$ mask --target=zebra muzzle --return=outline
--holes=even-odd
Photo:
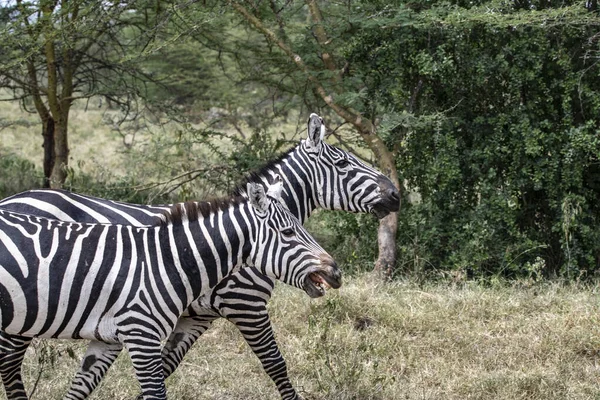
[[[331,287],[323,277],[317,272],[313,272],[308,274],[305,280],[304,290],[310,297],[315,298],[325,295],[326,291],[331,288]]]
[[[379,181],[379,188],[380,200],[371,208],[370,212],[376,216],[380,220],[392,212],[396,212],[399,210],[400,202],[400,195],[398,190],[388,178],[381,178]]]

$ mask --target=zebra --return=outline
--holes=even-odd
[[[147,226],[66,222],[33,215],[0,210],[0,372],[8,399],[27,399],[20,373],[24,352],[33,337],[86,339],[94,341],[81,367],[88,373],[103,356],[105,347],[115,351],[125,347],[129,352],[144,399],[167,399],[161,357],[161,340],[169,337],[180,316],[194,300],[207,293],[239,266],[253,266],[257,271],[302,289],[311,297],[324,295],[323,285],[340,288],[341,274],[334,260],[316,242],[293,215],[280,202],[281,182],[267,193],[260,183],[247,183],[245,197],[237,196],[205,202],[179,204]]]
[[[248,176],[248,181],[272,184],[277,174],[283,179],[282,203],[303,223],[316,208],[356,212],[369,212],[380,218],[399,209],[399,192],[388,178],[350,154],[323,141],[326,129],[321,117],[313,113],[308,119],[306,140]],[[216,319],[225,318],[235,324],[285,400],[300,399],[289,378],[285,361],[276,343],[266,306],[274,286],[274,280],[251,268],[244,268],[224,280],[210,293],[192,304],[178,322],[162,351],[165,377],[173,373],[187,352],[195,342]],[[55,190],[33,190],[12,196],[0,202],[0,207],[69,221],[114,222],[143,225],[169,208],[165,206],[142,206],[112,201]],[[94,369],[84,361],[65,399],[78,400],[86,398],[118,355],[120,349],[115,350],[104,343],[97,343],[86,352],[85,361],[92,355],[98,356]]]

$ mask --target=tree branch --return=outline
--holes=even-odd
[[[324,64],[327,69],[334,72],[337,72],[336,63],[331,54],[325,50],[329,42],[327,35],[323,26],[323,22],[321,13],[316,0],[308,0],[306,1],[312,18],[315,23],[314,30],[317,41],[319,45],[323,50],[321,56]],[[339,78],[336,73],[334,80],[339,84]]]
[[[383,157],[391,158],[391,155],[383,142],[379,137],[375,135],[376,129],[372,122],[368,119],[363,117],[360,112],[349,107],[344,107],[334,101],[334,98],[330,95],[298,54],[294,53],[290,46],[278,38],[276,34],[267,28],[258,18],[253,15],[242,5],[232,0],[228,0],[229,4],[255,28],[264,35],[266,39],[281,49],[300,70],[305,74],[312,85],[317,96],[321,98],[328,106],[342,118],[354,126],[370,148],[380,160]]]
[[[48,75],[48,103],[55,120],[58,120],[60,113],[60,104],[58,100],[58,93],[57,89],[58,85],[58,77],[56,61],[55,47],[52,39],[53,35],[52,28],[52,14],[56,4],[44,3],[42,10],[42,19],[44,30],[44,45]]]

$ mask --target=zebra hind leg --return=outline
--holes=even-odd
[[[129,336],[124,342],[124,346],[128,350],[135,372],[137,378],[141,388],[142,394],[144,400],[166,400],[166,389],[164,379],[163,368],[161,358],[161,344],[160,340],[143,337],[133,337]]]
[[[2,379],[8,400],[27,400],[28,398],[24,386],[21,373],[21,369],[26,350],[31,342],[31,338],[29,338],[13,335],[0,331],[0,375]]]
[[[171,375],[177,368],[191,347],[204,332],[210,327],[212,323],[218,316],[206,316],[185,317],[180,318],[175,328],[169,337],[162,350],[162,359],[165,379]]]
[[[73,380],[70,388],[63,400],[82,400],[87,398],[98,385],[114,361],[120,353],[122,349],[121,343],[107,343],[96,341],[91,341],[88,347],[79,370]]]

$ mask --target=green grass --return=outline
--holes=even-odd
[[[422,287],[409,282],[379,283],[367,275],[347,279],[340,291],[332,291],[323,299],[311,300],[298,290],[280,285],[276,290],[269,307],[280,347],[286,359],[293,384],[307,400],[428,399],[600,399],[600,304],[597,288],[543,284],[525,287],[517,285],[439,284]],[[221,319],[196,344],[175,374],[167,382],[170,399],[278,399],[277,392],[233,325]],[[65,392],[82,355],[85,343],[72,341],[48,341],[53,353],[62,353],[53,366],[46,361],[34,399],[60,399]],[[92,399],[133,399],[138,387],[127,356],[121,355]],[[31,387],[39,372],[38,358],[42,344],[37,344],[38,351],[29,350],[25,366],[27,385]]]

